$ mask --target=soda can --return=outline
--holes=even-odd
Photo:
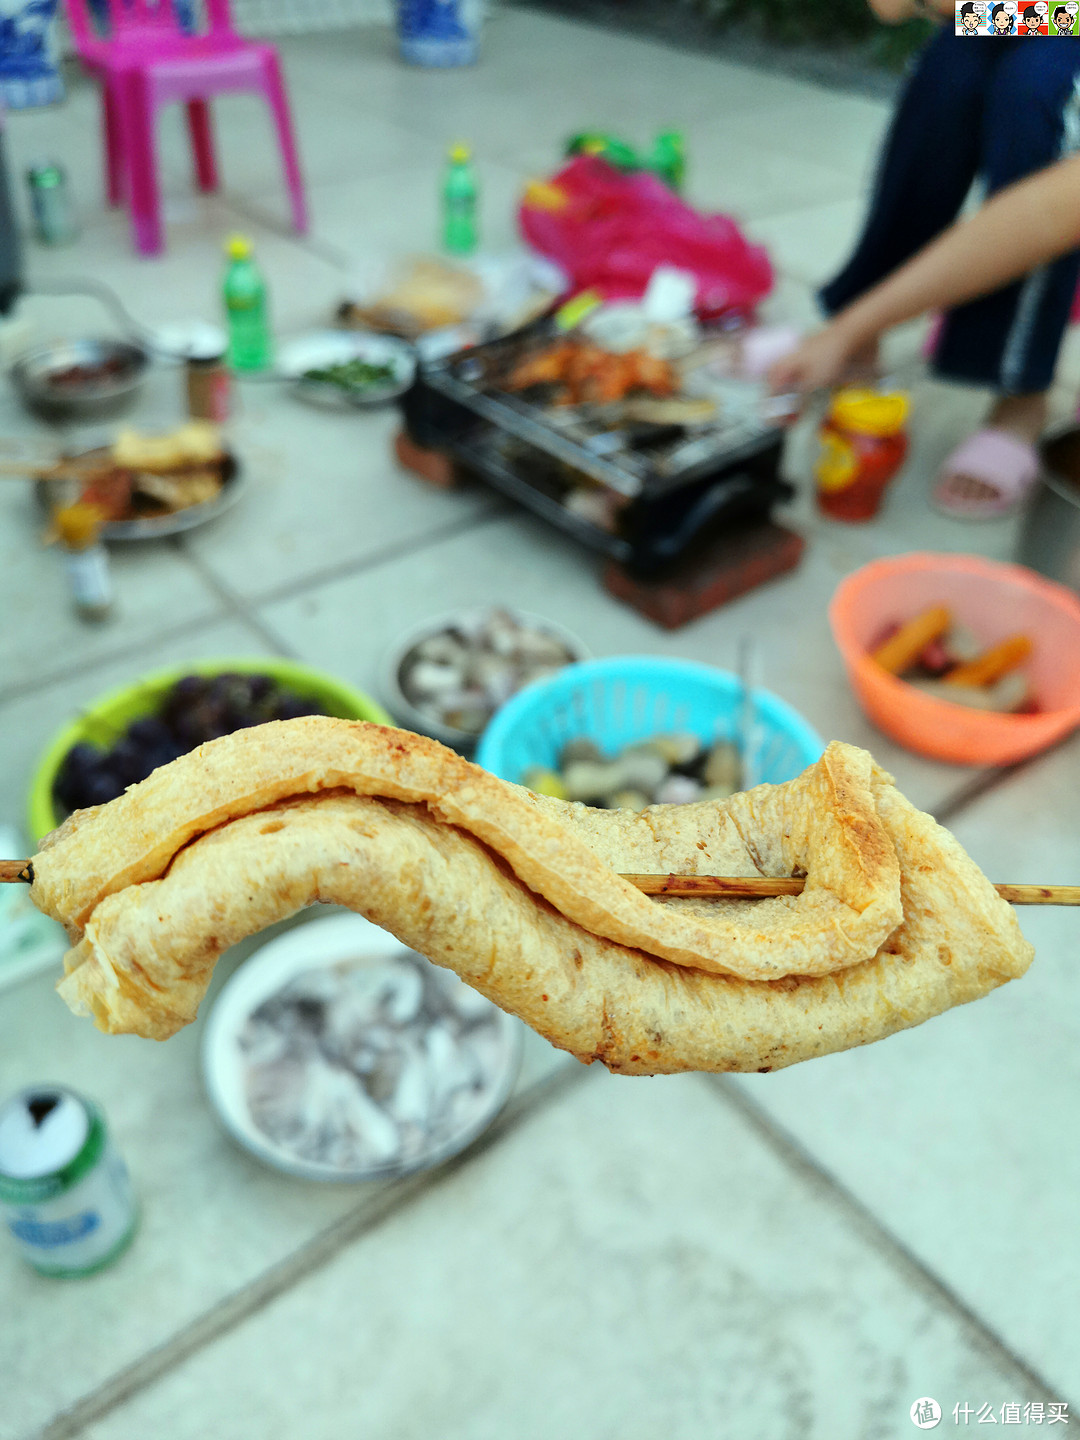
[[[0,1215],[26,1261],[42,1275],[67,1278],[86,1276],[108,1265],[125,1249],[135,1230],[137,1214],[127,1169],[112,1143],[102,1113],[96,1105],[64,1086],[44,1085],[25,1089],[0,1106]]]
[[[33,167],[26,172],[36,236],[41,242],[48,245],[61,245],[74,242],[79,232],[65,172],[59,164],[51,163]]]

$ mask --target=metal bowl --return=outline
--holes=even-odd
[[[1041,474],[1023,523],[1017,558],[1021,563],[1080,593],[1080,427],[1072,426],[1048,438],[1041,447]]]
[[[413,650],[424,641],[456,627],[470,627],[482,621],[492,608],[505,609],[518,624],[538,631],[560,642],[572,657],[570,663],[588,660],[590,652],[581,639],[563,626],[547,618],[509,606],[489,606],[461,608],[429,619],[408,629],[383,656],[380,673],[380,692],[387,709],[406,727],[419,733],[426,734],[463,753],[469,753],[479,740],[480,732],[467,731],[448,724],[414,705],[405,694],[401,679],[402,668]]]
[[[142,389],[149,362],[148,354],[135,344],[124,340],[90,338],[56,343],[30,351],[16,360],[11,372],[12,381],[22,402],[31,413],[52,424],[92,423],[116,417],[131,408]],[[96,366],[115,361],[122,367],[115,376],[98,381],[56,384],[55,377],[77,366]]]

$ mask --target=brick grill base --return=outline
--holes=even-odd
[[[801,536],[771,521],[755,521],[729,528],[700,547],[693,547],[663,578],[639,579],[614,562],[609,562],[604,571],[604,585],[610,594],[666,629],[678,628],[798,565],[806,543]]]

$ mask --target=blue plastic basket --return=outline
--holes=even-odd
[[[498,711],[481,738],[475,762],[501,778],[519,783],[529,766],[554,767],[563,744],[576,737],[589,737],[608,755],[627,745],[664,733],[693,733],[708,745],[722,739],[739,740],[742,685],[735,675],[703,664],[653,656],[621,656],[574,664],[523,689]],[[754,689],[746,772],[753,783],[778,783],[794,777],[819,758],[825,746],[813,728],[783,701],[765,690]]]

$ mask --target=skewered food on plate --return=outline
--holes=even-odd
[[[96,506],[106,524],[147,516],[169,514],[210,502],[219,496],[225,482],[224,470],[226,458],[217,426],[205,421],[191,421],[166,434],[145,435],[130,429],[121,430],[112,446],[81,457],[78,466],[81,475],[79,501]]]
[[[951,835],[913,807],[865,752],[836,742],[796,780],[698,804],[653,806],[642,813],[595,811],[505,783],[424,737],[379,726],[313,717],[245,729],[167,765],[108,805],[74,814],[34,856],[32,895],[42,910],[65,923],[73,942],[60,990],[65,1001],[107,1030],[165,1039],[194,1018],[218,955],[238,940],[318,900],[353,907],[584,1061],[599,1059],[616,1072],[766,1070],[875,1040],[980,996],[1025,971],[1033,955],[1010,909]],[[752,902],[646,897],[623,877],[625,872],[806,876],[802,894]]]

